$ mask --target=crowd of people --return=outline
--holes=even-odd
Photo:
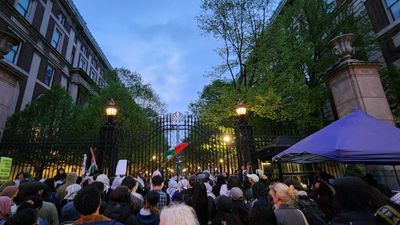
[[[162,171],[156,170],[148,180],[141,176],[120,176],[110,177],[97,171],[90,176],[80,177],[74,172],[67,174],[63,169],[59,169],[55,177],[38,181],[25,178],[23,173],[18,174],[15,180],[4,183],[0,188],[0,225],[57,225],[61,224],[126,225],[243,225],[247,224],[256,225],[353,225],[400,224],[400,194],[394,193],[384,185],[378,183],[370,173],[362,177],[346,177],[334,178],[318,168],[309,185],[304,185],[295,177],[273,182],[259,170],[254,171],[249,167],[240,169],[235,175],[219,174],[211,174],[209,170],[183,176],[165,178]]]

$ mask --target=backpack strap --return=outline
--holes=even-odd
[[[385,220],[388,224],[393,225],[400,225],[400,214],[396,209],[389,205],[385,205],[378,209],[375,215],[376,216],[378,216]]]

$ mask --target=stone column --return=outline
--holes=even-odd
[[[353,34],[345,34],[335,38],[329,43],[333,48],[334,53],[342,59],[328,70],[324,76],[324,80],[331,90],[338,116],[341,118],[352,112],[355,109],[359,108],[375,118],[383,120],[391,124],[394,124],[394,119],[389,106],[380,78],[379,70],[380,64],[356,60],[351,58],[353,53],[352,43],[353,41]]]
[[[353,34],[347,34],[336,37],[330,43],[335,54],[342,58],[324,74],[324,80],[332,93],[337,113],[340,119],[356,109],[360,109],[372,116],[394,125],[394,119],[389,106],[380,78],[379,69],[381,64],[368,62],[352,59],[353,50],[352,46],[353,38]],[[371,173],[380,183],[385,183],[392,188],[397,188],[398,186],[395,174],[392,166],[388,166],[370,165],[366,166],[358,165],[365,172]]]

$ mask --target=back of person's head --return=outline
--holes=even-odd
[[[145,198],[145,201],[144,208],[150,210],[151,213],[154,214],[159,214],[159,210],[156,208],[158,201],[159,203],[160,198],[160,194],[156,191],[152,191],[148,192]]]
[[[73,184],[69,185],[66,189],[67,195],[63,198],[69,200],[73,200],[76,195],[77,194],[79,190],[81,190],[82,187],[78,184]]]
[[[163,208],[160,215],[160,224],[167,225],[198,225],[199,223],[197,219],[195,211],[191,207],[184,204],[171,204],[170,206],[166,207]]]
[[[37,224],[38,218],[38,211],[32,208],[26,208],[19,210],[17,213],[7,219],[7,221],[3,224],[6,225],[32,225]]]
[[[337,199],[341,205],[342,209],[347,211],[358,210],[363,210],[367,209],[370,198],[370,186],[365,181],[358,177],[352,177],[349,176],[345,177],[338,178],[332,181],[333,184],[336,191],[336,195]]]
[[[275,195],[282,203],[288,204],[292,204],[297,200],[298,194],[297,190],[291,185],[288,187],[286,184],[277,182],[269,186],[271,196]]]
[[[4,188],[0,194],[0,196],[6,196],[12,199],[13,198],[15,197],[18,191],[18,186],[16,185],[10,185],[12,186],[8,186]]]
[[[44,191],[45,187],[46,186],[42,183],[37,181],[31,181],[33,182],[28,182],[22,185],[21,189],[20,189],[19,193],[23,194],[25,196],[35,195],[39,195]]]
[[[104,190],[104,184],[102,182],[96,181],[91,184],[87,186],[92,186],[96,188],[96,189],[102,193]]]
[[[284,180],[284,184],[286,184],[288,186],[292,185],[298,190],[303,190],[303,189],[299,180],[297,179],[292,178],[288,178]]]
[[[134,177],[130,176],[126,176],[123,180],[121,184],[122,185],[126,186],[131,190],[136,186],[137,182]]]
[[[68,173],[66,176],[66,183],[73,184],[71,183],[76,183],[78,176],[76,172],[70,172],[72,173]]]
[[[256,225],[276,225],[277,223],[274,211],[273,212],[272,205],[267,201],[263,200],[259,200],[254,203],[252,208],[250,209],[249,216],[249,224]]]
[[[189,184],[192,188],[198,183],[199,183],[199,181],[196,175],[192,175],[188,178]]]
[[[266,199],[267,195],[267,190],[265,185],[261,182],[259,182],[255,183],[252,187],[253,191],[253,197],[257,199]]]
[[[228,190],[232,189],[234,187],[239,187],[239,189],[241,185],[239,176],[235,175],[232,175],[228,177],[227,182],[227,186]]]
[[[129,203],[130,201],[130,194],[128,188],[129,187],[124,186],[120,186],[115,189],[115,190],[111,192],[110,196],[110,200],[112,201],[119,202],[124,202]]]
[[[233,207],[233,203],[232,199],[226,196],[220,196],[215,199],[215,201],[217,210],[225,213],[229,213],[232,212]]]
[[[222,175],[217,175],[216,179],[217,177],[217,182],[216,183],[221,185],[227,183],[225,181],[225,177]]]
[[[153,186],[162,186],[162,185],[164,181],[162,176],[157,175],[153,177],[152,176],[151,182]]]
[[[80,214],[85,215],[90,215],[95,213],[99,207],[101,202],[101,192],[95,186],[89,185],[82,189],[78,192],[74,199],[74,205],[76,209]]]
[[[27,208],[32,208],[38,211],[39,211],[43,204],[43,200],[40,196],[34,195],[29,195],[31,196],[26,196],[23,201],[19,206],[17,210],[17,213],[20,210]]]

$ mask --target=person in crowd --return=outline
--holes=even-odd
[[[59,168],[57,171],[56,175],[53,178],[56,184],[56,185],[61,184],[63,183],[66,178],[67,175],[66,174],[64,168]]]
[[[397,193],[391,197],[389,203],[380,207],[376,212],[375,214],[375,218],[376,218],[379,224],[390,225],[396,225],[400,220],[400,193]]]
[[[41,209],[43,205],[43,201],[41,197],[36,195],[31,195],[24,198],[24,202],[20,204],[17,210],[17,214],[20,210],[22,210],[26,208],[31,208],[39,212],[38,223],[38,225],[49,225],[49,224],[46,219],[41,216],[40,213],[40,209]]]
[[[74,206],[81,215],[81,217],[72,224],[77,225],[85,224],[90,225],[122,225],[122,223],[111,219],[99,213],[100,206],[101,202],[101,193],[98,188],[93,186],[94,185],[89,185],[78,192],[74,199]]]
[[[256,225],[278,225],[278,223],[273,209],[271,204],[267,201],[263,200],[259,201],[256,201],[253,206],[250,210],[247,224]]]
[[[309,197],[306,191],[304,191],[298,179],[289,178],[284,181],[284,183],[289,186],[293,185],[298,192],[298,197],[295,203],[294,202],[294,207],[302,211],[310,225],[326,225],[328,224],[328,220],[326,218],[324,213],[319,209],[317,204],[314,200]]]
[[[215,201],[216,197],[212,191],[212,188],[210,184],[208,183],[204,183],[205,187],[206,187],[208,202],[208,212],[209,218],[212,218],[215,214],[216,210]]]
[[[161,175],[156,175],[152,177],[151,184],[151,191],[155,191],[159,193],[160,198],[157,204],[157,208],[160,210],[165,206],[166,206],[169,204],[170,200],[169,195],[162,191],[162,189],[164,185],[164,181]]]
[[[69,204],[69,206],[63,210],[67,210],[71,208],[73,204],[73,200],[76,195],[81,188],[81,186],[77,184],[73,184],[71,185],[66,188],[67,193],[63,200],[59,203],[59,212],[61,212],[65,205]]]
[[[111,189],[114,190],[118,187],[121,186],[123,179],[124,181],[125,176],[119,175],[117,175],[117,176],[113,178],[111,186]]]
[[[82,188],[93,183],[94,182],[93,178],[89,176],[84,176],[86,177],[83,177],[81,182],[80,183],[80,184]]]
[[[100,214],[103,214],[107,205],[106,201],[105,201],[104,184],[101,182],[96,181],[94,182],[90,185],[88,186],[91,186],[96,187],[101,194],[101,201],[100,210]]]
[[[58,202],[61,202],[65,197],[66,193],[66,189],[69,185],[74,184],[75,184],[78,177],[76,173],[74,172],[67,174],[65,180],[66,182],[57,189],[56,197]]]
[[[0,225],[3,225],[7,219],[10,214],[11,214],[11,210],[12,202],[11,198],[10,198],[6,196],[0,196]]]
[[[143,207],[144,201],[143,196],[140,194],[136,192],[139,184],[135,179],[135,178],[131,176],[126,176],[128,177],[125,177],[121,184],[122,186],[126,186],[131,195],[130,194],[131,201],[133,205],[134,214],[137,215],[142,207]]]
[[[187,189],[189,184],[189,181],[185,179],[182,179],[178,181],[178,187],[177,185],[178,190],[179,191],[175,192],[171,199],[173,201],[177,201],[177,200],[181,201],[181,192]]]
[[[241,189],[237,187],[235,187],[230,190],[230,192],[231,198],[233,202],[233,214],[237,216],[240,220],[242,224],[248,224],[248,217],[249,211],[245,203],[243,193]]]
[[[16,176],[14,180],[13,181],[15,185],[19,185],[22,180],[23,182],[26,178],[24,172],[19,172]]]
[[[253,198],[251,202],[251,205],[253,205],[255,201],[264,200],[266,200],[267,196],[267,189],[263,182],[258,182],[253,185],[252,186],[252,194]]]
[[[136,214],[131,206],[131,195],[129,192],[128,188],[125,186],[121,186],[114,189],[114,190],[110,195],[110,200],[108,204],[104,213],[104,215],[112,219],[114,219],[124,224],[125,225],[135,225],[139,223],[134,215]]]
[[[228,197],[230,196],[229,191],[230,190],[234,187],[241,187],[241,182],[238,176],[234,175],[230,176],[229,176],[227,180],[227,183],[222,185],[220,191],[220,195],[223,195]]]
[[[104,196],[104,201],[107,202],[109,201],[109,197],[112,191],[112,189],[110,187],[110,181],[106,174],[101,174],[97,176],[95,180],[98,182],[99,182],[103,183],[104,187],[104,192],[103,190]]]
[[[221,186],[225,184],[226,183],[225,181],[225,177],[221,175],[217,175],[217,180],[215,186],[214,186],[212,191],[216,197],[220,196],[220,194]]]
[[[219,196],[216,200],[216,214],[211,224],[214,225],[224,225],[222,224],[231,225],[242,225],[242,223],[240,219],[237,215],[233,213],[233,202],[231,198],[224,196]]]
[[[332,189],[330,184],[321,178],[320,181],[319,181],[314,184],[314,188],[312,193],[310,195],[316,202],[318,206],[319,209],[324,213],[326,217],[329,221],[336,215],[337,211],[338,205],[336,201],[336,191]],[[320,176],[324,176],[323,174]]]
[[[192,208],[184,204],[172,204],[169,206],[162,209],[160,216],[160,225],[199,225],[195,212]]]
[[[16,185],[11,185],[13,186],[8,186],[3,189],[3,190],[0,194],[0,196],[6,196],[12,199],[12,200],[17,196],[18,190],[18,186]]]
[[[331,224],[334,225],[348,224],[357,225],[375,225],[379,223],[374,216],[370,213],[368,207],[370,188],[368,184],[365,181],[358,177],[346,177],[337,178],[333,181],[333,185],[336,190],[336,196],[341,206],[341,212],[333,218]]]
[[[44,188],[45,188],[44,184],[40,182],[32,181],[34,182],[29,182],[25,183],[21,186],[19,191],[15,199],[16,204],[20,207],[19,205],[24,202],[27,197],[32,195],[37,196],[41,198],[43,197]],[[39,216],[45,219],[49,225],[58,225],[59,223],[58,214],[56,206],[52,203],[51,202],[43,201],[42,205],[40,208],[39,212]]]
[[[200,225],[205,225],[208,223],[209,219],[208,200],[206,188],[204,184],[198,180],[196,175],[193,175],[189,177],[189,184],[188,189],[182,191],[182,200],[190,206],[193,207],[197,215]]]
[[[39,219],[37,210],[36,210],[32,208],[24,208],[26,209],[21,209],[17,211],[19,212],[15,214],[7,219],[7,221],[3,224],[6,225],[38,225],[38,221]]]
[[[43,200],[49,202],[53,203],[53,204],[57,205],[56,192],[56,186],[55,182],[53,178],[49,178],[44,181],[45,187],[43,195]]]
[[[253,202],[255,198],[253,194],[253,188],[256,183],[257,185],[259,181],[259,177],[255,174],[247,174],[247,176],[244,183],[243,188],[245,192],[246,199],[251,202]]]
[[[170,179],[168,183],[168,187],[166,191],[166,192],[170,197],[171,200],[174,195],[175,193],[176,192],[178,191],[178,184],[175,180],[171,179]]]
[[[292,185],[288,186],[282,183],[275,183],[269,186],[270,190],[270,194],[273,200],[275,210],[274,211],[278,224],[283,225],[308,225],[308,222],[302,212],[293,206],[298,196],[297,191]]]
[[[259,182],[263,183],[266,186],[264,187],[268,187],[269,186],[268,177],[265,175],[264,174],[263,170],[259,169],[256,169],[256,174],[259,178]]]
[[[13,185],[19,186],[15,184],[14,181],[10,180],[8,181],[6,181],[0,185],[0,193],[3,192],[4,189],[9,186],[15,186]]]
[[[159,213],[160,215],[160,210],[158,210],[157,205],[160,199],[160,195],[158,191],[148,191],[150,192],[146,195],[144,207],[141,209],[137,217],[137,219],[141,225],[158,225],[160,222],[160,218]]]

